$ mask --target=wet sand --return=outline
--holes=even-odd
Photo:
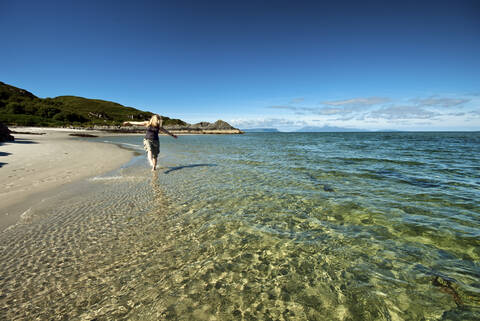
[[[14,128],[13,130],[20,132],[45,133],[44,135],[14,134],[15,141],[0,143],[0,231],[16,223],[19,219],[21,214],[50,194],[55,193],[56,189],[63,188],[67,184],[112,170],[119,167],[131,159],[133,152],[118,147],[112,144],[94,142],[69,136],[74,131],[59,129],[31,128]],[[102,135],[106,134],[89,132],[89,134]]]

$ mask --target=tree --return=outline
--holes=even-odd
[[[46,118],[51,118],[55,116],[57,114],[61,112],[61,110],[57,108],[48,106],[42,106],[37,110],[36,114],[41,117]]]
[[[38,109],[36,105],[32,104],[27,104],[24,109],[26,114],[35,115],[37,113]]]
[[[7,113],[16,114],[23,114],[25,113],[25,109],[23,105],[17,102],[9,102],[6,107],[7,111]]]
[[[10,93],[8,91],[2,90],[0,88],[0,100],[8,100],[10,96]]]
[[[69,112],[62,111],[62,112],[56,114],[53,118],[53,119],[57,121],[68,122],[78,122],[83,123],[81,122],[85,122],[88,120],[86,118],[78,114]]]

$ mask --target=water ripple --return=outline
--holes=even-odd
[[[200,319],[239,320],[475,320],[480,317],[480,195],[478,170],[480,133],[362,133],[288,134],[280,133],[231,136],[184,136],[174,141],[161,137],[161,170],[155,173],[149,171],[145,158],[139,157],[120,170],[85,181],[74,190],[62,192],[51,200],[30,210],[27,219],[1,234],[0,316],[5,319],[134,320],[195,320]],[[141,136],[108,138],[115,143],[141,145]]]

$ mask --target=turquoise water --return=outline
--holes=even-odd
[[[251,133],[243,135],[216,135],[182,136],[177,140],[161,137],[160,171],[151,173],[142,154],[119,170],[87,180],[32,209],[20,224],[2,233],[2,272],[0,302],[5,319],[116,320],[479,320],[480,313],[480,133]],[[100,138],[141,152],[142,138],[138,136]]]

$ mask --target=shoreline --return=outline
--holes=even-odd
[[[82,128],[46,127],[16,126],[7,126],[12,131],[29,132],[30,135],[38,135],[37,133],[45,131],[50,131],[74,133],[94,133],[99,136],[134,135],[144,135],[145,131],[145,127],[140,127],[130,126],[117,129],[87,128]],[[179,130],[175,128],[165,127],[168,130],[174,134],[179,136],[190,135],[240,135],[245,133],[243,131],[235,129],[231,130],[227,129],[213,129],[209,130],[205,129],[197,130]],[[165,136],[169,136],[161,131],[158,135]],[[12,133],[13,136],[21,134],[16,133]]]
[[[29,127],[16,127],[12,130],[19,130],[32,134],[13,134],[16,141],[0,143],[0,179],[2,187],[0,191],[0,230],[2,231],[18,222],[22,214],[43,199],[54,193],[58,189],[75,182],[120,168],[124,164],[131,160],[135,152],[110,143],[94,142],[69,136],[70,133],[84,132],[84,130]],[[94,133],[99,136],[114,136],[118,134],[87,130],[90,133]],[[45,135],[38,135],[41,131]]]
[[[80,127],[45,127],[23,126],[8,126],[10,130],[16,131],[16,129],[25,130],[39,131],[43,130],[48,131],[77,132],[91,133],[89,132],[101,133],[101,135],[116,135],[120,134],[124,135],[143,134],[146,129],[142,126],[99,126],[82,128]],[[177,135],[229,135],[244,134],[244,132],[238,129],[232,128],[233,129],[197,128],[180,128],[176,126],[165,126],[164,128]],[[163,133],[158,133],[161,135],[167,135]]]

